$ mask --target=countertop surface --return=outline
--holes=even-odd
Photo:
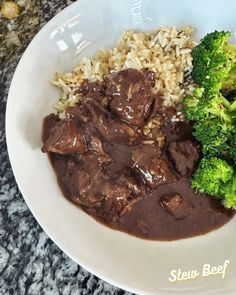
[[[28,208],[18,188],[13,175],[9,161],[5,138],[5,111],[8,91],[13,74],[17,64],[22,54],[29,43],[42,26],[61,10],[74,1],[64,0],[17,0],[20,10],[19,16],[15,19],[9,20],[5,18],[0,14],[0,295],[6,295],[10,294],[19,295],[27,294],[34,295],[45,294],[49,295],[60,294],[66,295],[89,294],[131,294],[114,287],[92,275],[74,262],[61,251],[49,238],[35,220]]]

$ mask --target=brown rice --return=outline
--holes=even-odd
[[[62,94],[60,100],[56,103],[55,107],[58,113],[62,115],[67,106],[74,106],[80,99],[80,95],[77,90],[81,82],[85,79],[93,81],[97,80],[102,81],[104,76],[116,71],[128,68],[134,68],[139,70],[144,69],[150,70],[156,72],[156,82],[155,89],[163,94],[166,105],[175,105],[180,102],[184,95],[192,89],[191,81],[187,83],[185,78],[192,68],[192,64],[191,51],[195,44],[191,37],[193,30],[190,26],[178,30],[174,27],[163,27],[152,33],[148,33],[128,31],[124,34],[116,46],[111,49],[101,50],[92,58],[82,58],[78,66],[72,72],[63,74],[56,74],[53,84],[62,90]]]

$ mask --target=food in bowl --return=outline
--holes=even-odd
[[[199,109],[201,98],[210,87],[205,81],[201,84],[191,78],[197,76],[195,67],[208,67],[208,63],[204,59],[200,66],[196,61],[200,55],[202,43],[196,47],[191,37],[192,29],[188,27],[180,30],[171,27],[160,29],[153,33],[126,32],[114,49],[98,51],[94,59],[84,58],[75,70],[62,76],[57,74],[54,84],[62,89],[62,97],[55,106],[57,112],[46,117],[43,126],[43,143],[42,151],[48,153],[62,191],[65,196],[97,220],[111,227],[142,238],[162,240],[173,240],[195,236],[206,233],[222,226],[233,217],[234,199],[226,196],[232,187],[233,177],[232,159],[225,159],[230,152],[223,148],[221,156],[218,146],[213,148],[219,152],[209,156],[203,141],[197,137],[198,127],[206,121],[204,117],[192,117]],[[208,190],[207,176],[210,170],[217,198],[211,196],[213,192]],[[218,119],[218,114],[208,113],[206,109],[207,122]],[[207,54],[211,49],[206,46],[204,57],[208,58]],[[223,186],[222,193],[218,194],[219,186]],[[211,39],[216,43],[218,35]],[[225,198],[224,204],[227,208],[222,205],[221,200]],[[202,81],[207,70],[201,76]],[[214,169],[218,172],[214,176]],[[221,100],[219,105],[222,110]]]

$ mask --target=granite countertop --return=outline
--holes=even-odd
[[[61,10],[74,1],[67,0],[17,0],[20,10],[19,16],[12,20],[8,20],[0,14],[0,295],[21,295],[26,294],[35,295],[43,294],[52,295],[61,294],[65,295],[90,294],[131,294],[114,287],[92,275],[74,262],[61,251],[49,238],[35,220],[28,208],[16,184],[11,168],[8,157],[5,138],[5,113],[8,90],[16,66],[22,54],[29,43],[42,26]]]

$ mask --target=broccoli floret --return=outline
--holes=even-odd
[[[194,121],[202,117],[201,111],[199,107],[200,100],[202,99],[202,95],[204,90],[204,88],[195,88],[193,92],[193,95],[189,96],[191,95],[186,96],[183,100],[182,103],[184,105],[184,109],[183,110],[187,118]]]
[[[219,117],[222,121],[227,122],[231,122],[231,115],[229,114],[229,110],[230,104],[227,99],[226,99],[219,93],[209,92],[211,91],[205,92],[204,90],[203,97],[198,106],[204,109],[204,114],[205,116],[201,119]]]
[[[196,121],[213,117],[220,117],[222,121],[229,122],[231,121],[231,113],[236,111],[236,45],[229,44],[228,40],[230,36],[230,32],[218,32],[216,31],[205,36],[201,41],[199,45],[192,50],[193,64],[192,76],[195,82],[199,84],[199,87],[195,89],[192,96],[186,97],[183,102],[186,108],[185,112],[188,119]]]
[[[233,128],[232,124],[223,123],[221,120],[217,119],[214,119],[210,120],[206,120],[201,122],[201,121],[194,124],[194,129],[195,129],[194,133],[193,133],[196,138],[201,144],[202,151],[205,156],[219,156],[223,154],[228,149],[227,142]]]
[[[228,149],[228,156],[231,161],[236,165],[236,126],[235,126],[230,135],[227,143]]]
[[[230,100],[235,100],[236,92],[236,65],[234,62],[234,64],[230,71],[228,75],[224,80],[222,84],[222,88],[221,90],[222,94]]]
[[[222,185],[226,184],[232,178],[233,172],[233,168],[225,161],[215,157],[210,158],[202,158],[198,168],[194,174],[192,180],[192,188],[201,193],[206,193],[210,195],[221,197],[222,194],[221,189]]]
[[[236,174],[234,174],[230,181],[226,184],[222,186],[221,193],[221,194],[224,198],[223,203],[226,208],[231,208],[236,209]]]
[[[192,187],[197,191],[201,193],[205,193],[219,198],[222,202],[226,208],[231,208],[236,209],[236,174],[232,166],[231,166],[225,161],[215,157],[210,158],[202,158],[198,168],[193,176],[192,183]]]
[[[195,82],[201,86],[206,87],[213,85],[219,89],[221,88],[221,84],[226,78],[229,74],[230,70],[232,66],[232,61],[231,56],[233,51],[229,45],[228,47],[228,40],[231,34],[228,32],[221,31],[221,32],[216,31],[206,35],[201,41],[199,45],[195,47],[192,51],[193,63],[193,67],[192,76]]]
[[[214,90],[210,91],[211,90],[204,90],[204,88],[195,88],[192,96],[188,96],[183,99],[184,111],[187,118],[194,121],[204,120],[208,118],[212,118],[219,117],[222,121],[227,122],[231,122],[231,117],[229,111],[230,104],[227,99],[226,99],[218,92],[214,92]]]
[[[227,96],[228,95],[232,93],[234,93],[235,95],[236,89],[236,45],[226,42],[224,48],[224,52],[227,53],[228,59],[229,59],[230,69],[228,74],[224,80],[223,79],[222,88],[222,93]]]
[[[231,33],[222,31],[220,32],[216,31],[205,36],[201,41],[199,45],[192,50],[193,64],[192,76],[195,82],[205,89],[206,95],[208,91],[212,92],[213,90],[217,95],[217,92],[221,92],[227,99],[228,97],[231,102],[231,100],[235,101],[236,95],[236,46],[228,42]],[[236,111],[236,104],[230,107],[230,111]]]

